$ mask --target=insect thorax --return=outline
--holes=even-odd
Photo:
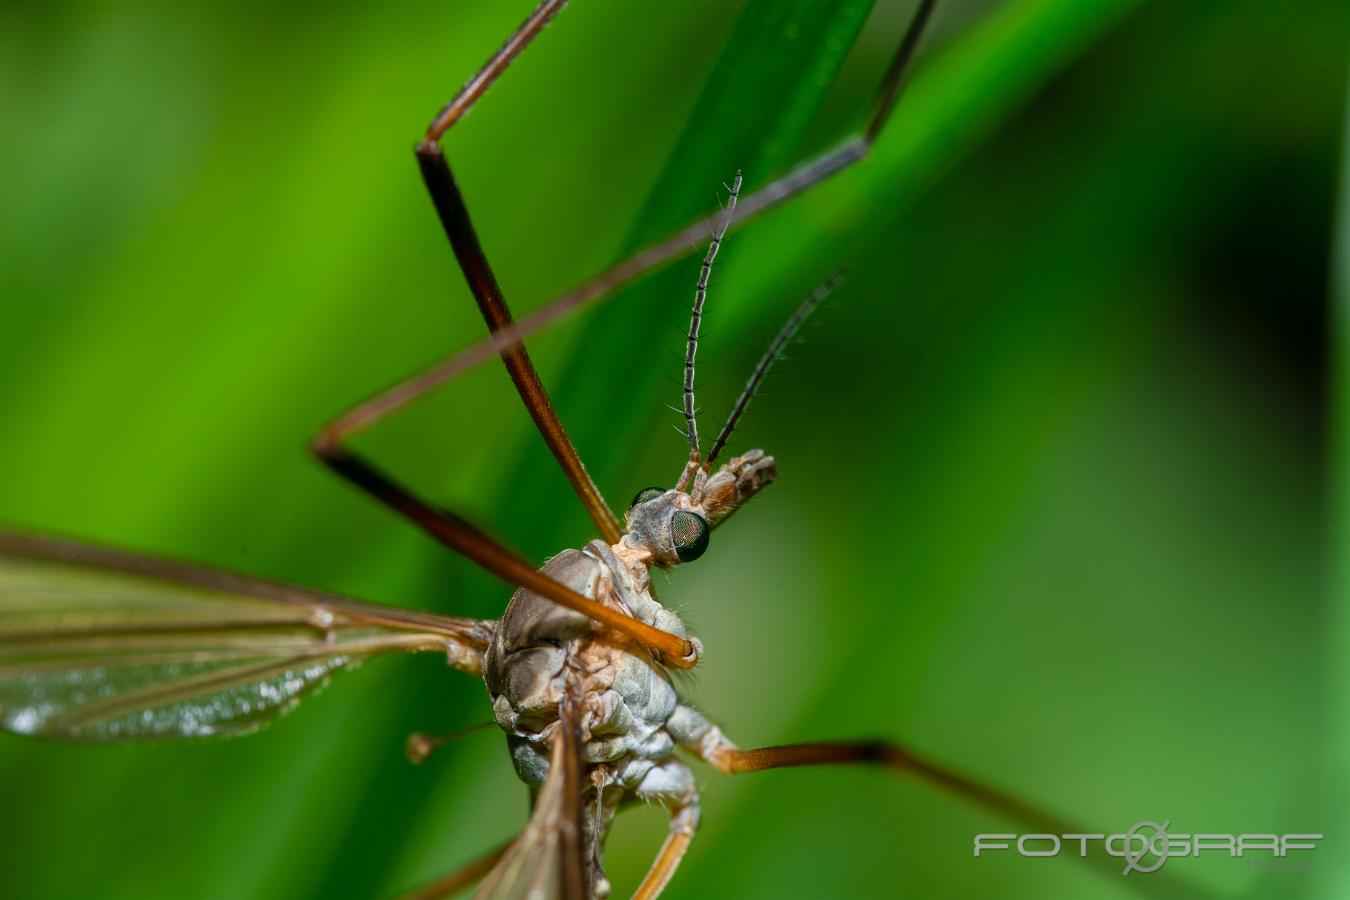
[[[549,742],[566,678],[579,679],[584,733],[583,760],[588,766],[604,766],[608,783],[634,791],[655,763],[670,757],[675,743],[665,727],[678,701],[667,671],[641,646],[607,630],[597,631],[589,618],[522,588],[513,595],[483,659],[483,673],[498,724],[506,731],[519,777],[533,788],[541,785],[548,768]],[[683,635],[686,631],[677,617],[651,597],[644,576],[640,582],[604,542],[596,540],[582,550],[568,550],[552,558],[540,571],[587,597],[630,614],[657,627]]]

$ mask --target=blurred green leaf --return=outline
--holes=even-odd
[[[1341,137],[1336,224],[1332,238],[1330,323],[1333,338],[1332,353],[1333,376],[1330,405],[1332,474],[1331,525],[1332,556],[1328,598],[1332,653],[1326,704],[1330,738],[1324,751],[1321,772],[1327,788],[1322,795],[1328,799],[1325,812],[1330,822],[1342,827],[1350,820],[1342,804],[1332,798],[1341,796],[1350,785],[1350,768],[1346,763],[1350,742],[1350,666],[1346,649],[1350,647],[1350,554],[1345,550],[1350,533],[1350,475],[1345,462],[1350,452],[1350,93],[1349,89]],[[1328,896],[1344,892],[1350,884],[1350,855],[1338,855],[1315,873],[1319,891]]]

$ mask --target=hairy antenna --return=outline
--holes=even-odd
[[[845,271],[841,268],[818,286],[787,320],[756,365],[735,403],[729,416],[716,438],[704,464],[705,469],[710,468],[724,447],[768,371],[795,335],[803,323],[844,277]]]
[[[687,433],[691,449],[691,460],[697,461],[700,456],[699,438],[697,429],[694,391],[695,361],[703,308],[711,269],[719,250],[723,238],[731,222],[742,183],[741,173],[738,169],[734,177],[724,214],[713,236],[701,267],[691,314],[684,366],[683,391],[684,414],[687,422]]]

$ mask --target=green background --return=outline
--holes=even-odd
[[[1259,872],[1227,857],[1170,861],[1169,873],[1225,897],[1333,897],[1350,889],[1346,823],[1350,628],[1340,611],[1350,577],[1331,546],[1350,493],[1330,462],[1350,434],[1331,404],[1331,273],[1350,12],[1342,2],[1004,0],[946,4],[900,108],[868,161],[729,238],[713,279],[699,373],[708,434],[787,310],[839,265],[851,272],[753,406],[738,441],[776,455],[782,480],[716,535],[707,557],[675,574],[661,594],[705,641],[705,664],[681,685],[744,746],[852,736],[888,736],[1099,830],[1122,831],[1144,818],[1194,832],[1325,832],[1308,872]],[[482,327],[420,186],[410,149],[425,122],[527,12],[528,3],[170,4],[129,0],[0,8],[0,521],[201,560],[396,604],[491,618],[510,593],[322,471],[302,450],[308,434],[352,401],[479,337]],[[400,753],[409,730],[449,731],[491,718],[482,687],[428,656],[374,661],[256,737],[191,745],[84,747],[0,737],[0,897],[310,897],[392,895],[506,840],[525,822],[526,801],[497,735],[479,732],[415,768]],[[643,5],[587,0],[566,11],[445,144],[508,297],[523,312],[712,205],[737,167],[751,189],[855,129],[913,4],[764,0]],[[1066,859],[972,858],[972,835],[1021,827],[914,780],[863,768],[772,772],[733,780],[702,768],[704,823],[669,897],[1118,897],[1149,876],[1100,876]],[[669,269],[530,343],[584,459],[613,504],[680,471],[679,355],[698,259],[696,249]],[[589,526],[495,364],[374,430],[359,445],[431,498],[464,509],[536,560],[591,538]],[[666,828],[658,808],[623,814],[608,845],[616,897],[632,891]],[[1338,260],[1350,302],[1350,248]]]

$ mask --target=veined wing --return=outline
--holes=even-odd
[[[549,771],[535,801],[530,820],[525,829],[483,881],[475,895],[475,900],[586,900],[590,895],[583,855],[580,809],[582,785],[577,713],[575,704],[565,701],[560,707],[560,722],[554,737]]]
[[[493,623],[367,603],[211,568],[154,558],[68,540],[0,531],[0,727],[19,734],[92,741],[195,737],[247,733],[293,707],[305,694],[325,684],[330,674],[381,653],[431,651],[445,652],[452,666],[477,674]]]

